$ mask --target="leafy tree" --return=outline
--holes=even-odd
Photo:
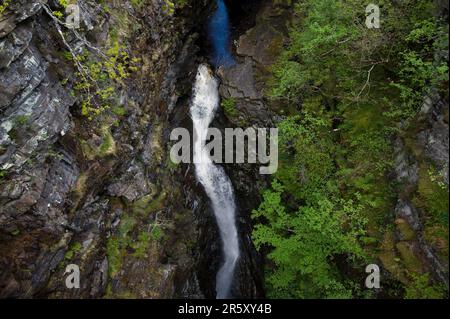
[[[364,256],[358,241],[358,237],[363,235],[364,220],[359,217],[359,211],[360,207],[350,200],[329,199],[318,193],[314,195],[314,203],[298,207],[298,210],[289,210],[283,205],[284,188],[276,179],[272,185],[272,189],[264,192],[264,201],[258,209],[253,212],[253,218],[265,218],[267,223],[257,225],[253,234],[255,245],[259,248],[263,245],[269,245],[274,248],[267,257],[274,262],[275,268],[268,276],[267,282],[270,287],[269,293],[271,297],[294,298],[350,298],[353,294],[342,279],[336,267],[332,262],[333,258],[339,255],[344,255],[349,259]]]
[[[312,193],[322,190],[324,193],[330,185],[326,182],[333,172],[334,166],[332,154],[334,147],[333,142],[329,133],[331,129],[331,123],[327,118],[315,117],[311,113],[304,112],[300,115],[290,117],[278,124],[279,130],[279,144],[280,164],[276,176],[285,186],[288,191],[297,199],[308,200]]]

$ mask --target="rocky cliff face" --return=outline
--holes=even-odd
[[[188,107],[197,65],[207,57],[205,21],[215,5],[210,1],[194,0],[179,5],[166,0],[128,1],[78,1],[81,15],[80,29],[71,30],[61,23],[64,8],[58,1],[22,0],[9,5],[0,17],[0,169],[0,297],[84,298],[117,297],[127,298],[214,297],[215,275],[220,265],[220,240],[213,215],[203,191],[195,179],[193,165],[173,165],[168,157],[171,144],[169,138],[171,130],[176,127],[192,128]],[[242,273],[234,289],[235,296],[256,297],[264,295],[257,257],[248,235],[250,229],[242,229],[245,255],[242,259]],[[109,105],[94,109],[86,102],[87,96],[80,88],[84,72],[107,89]],[[98,64],[104,56],[118,63],[117,54],[137,62],[131,72],[122,77],[118,69],[104,76],[100,71],[110,60]],[[80,289],[67,289],[65,269],[68,264],[78,265],[81,273]],[[248,206],[243,214],[245,228],[249,210]]]
[[[448,287],[448,247],[439,234],[439,227],[435,227],[430,222],[436,213],[433,206],[445,205],[446,187],[442,185],[438,187],[432,185],[432,179],[439,176],[448,187],[448,152],[449,148],[448,105],[439,95],[433,95],[425,99],[421,110],[410,129],[396,137],[394,142],[395,158],[395,170],[393,176],[398,184],[397,191],[397,202],[393,213],[394,229],[385,233],[381,252],[378,256],[386,270],[396,279],[406,284],[408,272],[421,273],[431,273],[435,280]]]
[[[62,35],[49,12],[64,11],[56,1],[23,0],[12,3],[0,17],[0,169],[0,297],[174,297],[203,297],[197,276],[199,221],[205,219],[203,199],[189,185],[195,185],[192,174],[186,174],[186,167],[174,167],[168,160],[168,143],[170,128],[187,123],[187,104],[198,56],[197,38],[210,5],[205,1],[190,1],[184,6],[171,9],[168,1],[79,1],[81,12],[81,28],[77,35],[63,27]],[[106,52],[114,41],[119,42],[129,55],[140,59],[139,66],[132,75],[120,84],[113,84],[117,108],[108,110],[90,120],[80,112],[83,97],[73,92],[77,79],[73,61],[66,59],[69,45],[76,52],[89,51],[88,43]],[[81,274],[81,288],[72,290],[66,289],[64,272],[67,264],[78,264]]]

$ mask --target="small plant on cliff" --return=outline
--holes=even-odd
[[[145,0],[131,0],[131,3],[134,8],[137,9],[141,8],[144,4]]]
[[[78,95],[81,101],[81,113],[91,120],[110,108],[110,104],[115,103],[117,96],[115,97],[116,87],[123,84],[123,80],[127,79],[132,73],[137,71],[140,59],[134,57],[130,57],[125,47],[120,45],[117,38],[113,42],[105,52],[89,43],[77,30],[70,28],[61,20],[62,14],[51,10],[46,4],[43,4],[44,11],[51,17],[64,44],[68,51],[64,54],[64,58],[73,62],[76,69],[76,82],[74,86],[74,96]],[[80,53],[77,51],[68,43],[63,27],[69,29],[73,34],[77,40],[84,44],[85,49]],[[59,4],[64,7],[71,3],[71,0],[60,0]]]
[[[236,101],[232,98],[229,98],[222,100],[221,106],[225,114],[228,118],[232,118],[236,117],[239,113],[237,109],[236,108]]]
[[[0,14],[4,14],[2,13],[7,9],[11,2],[11,0],[6,0],[1,4],[0,5]]]
[[[57,0],[58,3],[64,8],[65,8],[70,4],[75,2],[75,0]]]
[[[172,16],[178,8],[182,8],[186,5],[188,0],[164,0],[163,9],[164,12]]]
[[[173,1],[169,0],[164,0],[163,9],[167,14],[172,15],[174,14],[175,10],[175,3]]]
[[[155,225],[152,230],[151,232],[152,238],[156,240],[156,241],[160,241],[163,237],[164,236],[164,232],[162,228],[160,226],[156,225]]]
[[[73,258],[74,254],[78,253],[81,249],[82,248],[82,244],[78,242],[76,242],[71,244],[68,251],[66,252],[65,257],[66,260],[70,260]]]
[[[118,233],[112,236],[108,239],[107,246],[107,256],[109,264],[109,269],[108,269],[110,277],[113,278],[118,274],[122,265],[123,258],[126,254],[127,247],[131,244],[131,239],[130,234],[137,223],[136,219],[131,216],[127,215],[123,215],[120,223]]]
[[[74,0],[57,0],[57,3],[64,9],[65,9],[71,4],[73,4],[77,2]],[[62,11],[58,10],[54,10],[53,13],[53,15],[59,19],[61,19],[64,17],[64,13]]]
[[[74,59],[83,66],[83,70],[79,70],[76,75],[79,80],[74,87],[75,91],[81,93],[83,97],[81,113],[91,119],[95,116],[110,108],[110,104],[114,102],[117,98],[115,95],[115,84],[119,85],[133,73],[137,70],[140,59],[130,57],[125,48],[119,45],[116,41],[106,52],[102,57],[94,56],[87,51],[80,55],[76,55]]]
[[[135,250],[133,254],[131,254],[135,257],[140,258],[144,258],[146,257],[146,253],[149,246],[149,233],[145,231],[142,231],[138,236],[137,242],[131,243],[131,247]]]
[[[1,169],[0,172],[0,182],[8,175],[8,171],[6,170]]]

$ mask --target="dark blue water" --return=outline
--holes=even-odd
[[[216,0],[217,4],[217,10],[211,18],[209,25],[209,35],[212,46],[213,51],[212,56],[212,63],[215,67],[224,66],[232,66],[235,62],[230,50],[230,25],[228,11],[226,6],[223,0]]]

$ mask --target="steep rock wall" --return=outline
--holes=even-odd
[[[67,43],[75,50],[87,50],[82,38],[107,51],[113,39],[126,49],[129,55],[140,59],[139,67],[130,77],[114,87],[117,97],[118,110],[105,112],[89,121],[81,112],[82,97],[72,92],[77,83],[73,63],[64,58],[67,48],[52,19],[43,5],[54,11],[63,9],[55,1],[19,0],[11,5],[0,17],[0,161],[1,169],[0,194],[0,297],[143,297],[147,298],[184,297],[203,297],[196,275],[198,227],[197,222],[201,217],[202,200],[186,185],[193,183],[192,176],[186,175],[182,167],[172,167],[168,160],[168,141],[170,129],[186,120],[187,101],[197,59],[196,32],[207,15],[208,2],[193,0],[172,12],[165,1],[120,1],[110,2],[81,1],[81,39],[64,29]],[[72,263],[79,265],[81,274],[81,288],[70,290],[65,287],[65,266]]]

